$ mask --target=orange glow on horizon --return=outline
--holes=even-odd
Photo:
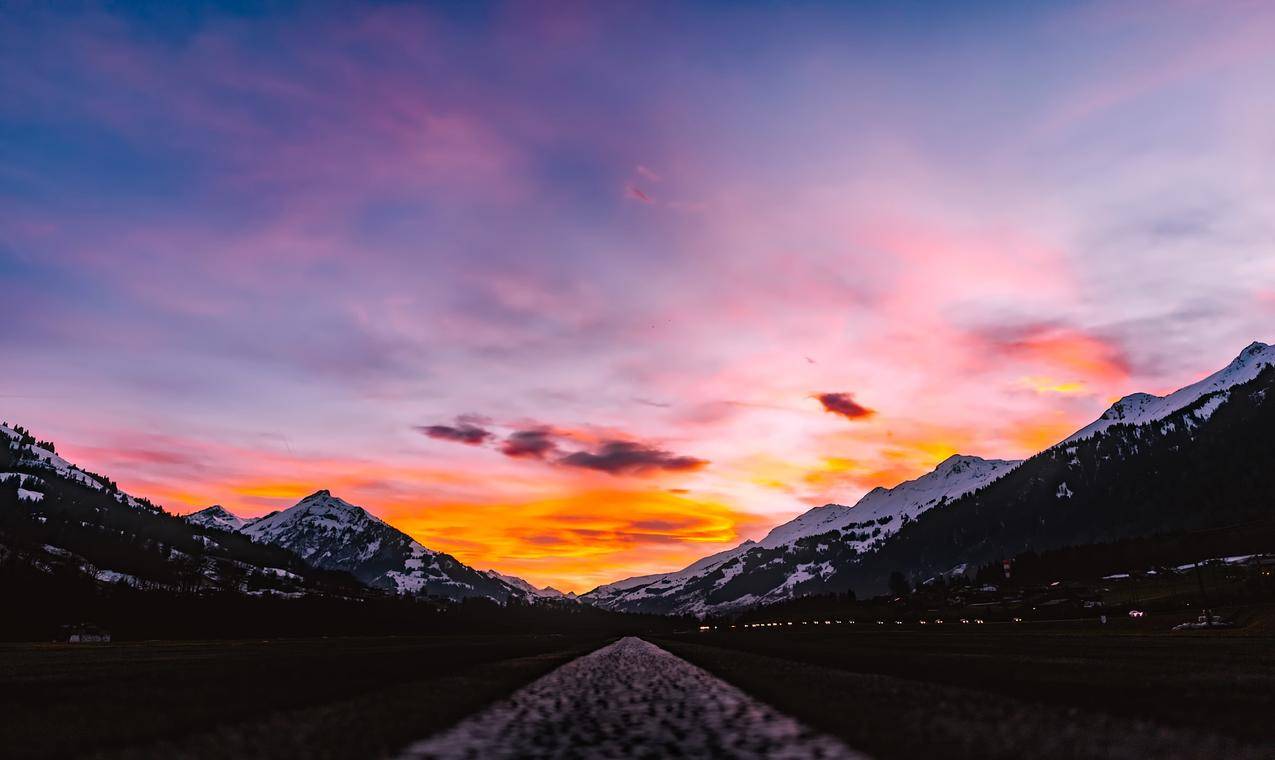
[[[451,554],[463,562],[480,569],[495,567],[502,572],[517,575],[537,585],[552,585],[560,590],[581,592],[624,577],[678,569],[710,553],[739,544],[746,534],[769,526],[770,519],[737,511],[721,503],[663,491],[595,490],[527,502],[453,503],[428,505],[408,513],[387,515],[393,523],[428,547]]]
[[[1065,395],[1073,395],[1087,392],[1087,385],[1080,381],[1062,381],[1044,376],[1028,376],[1021,379],[1023,385],[1038,393],[1053,393]]]

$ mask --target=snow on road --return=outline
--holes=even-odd
[[[470,717],[453,728],[409,747],[402,758],[644,758],[685,757],[765,758],[861,758],[834,738],[815,732],[695,666],[648,642],[630,637],[568,663],[493,706]]]

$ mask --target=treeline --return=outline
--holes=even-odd
[[[1038,552],[1028,551],[1011,558],[1011,577],[1014,583],[1039,584],[1062,580],[1093,580],[1119,573],[1143,573],[1149,570],[1173,568],[1214,558],[1275,552],[1275,520],[1215,528],[1162,534]],[[974,574],[979,583],[1006,583],[1001,560],[981,565]]]
[[[0,561],[0,607],[11,612],[0,617],[0,640],[19,641],[55,640],[64,635],[64,627],[86,623],[106,629],[117,640],[339,636],[344,635],[420,635],[437,634],[590,633],[612,635],[666,632],[690,629],[694,620],[613,613],[575,602],[513,603],[503,606],[484,599],[470,599],[460,603],[372,594],[362,597],[310,594],[292,598],[225,592],[196,594],[138,589],[122,584],[101,584],[70,570],[48,572],[21,563]]]
[[[55,444],[51,441],[37,439],[29,430],[19,425],[11,425],[6,421],[1,423],[4,427],[8,427],[18,434],[19,438],[15,441],[10,441],[9,448],[28,446],[33,446],[44,449],[52,453],[56,453]]]
[[[0,483],[0,543],[15,555],[39,556],[46,553],[49,545],[98,567],[130,575],[147,585],[189,591],[212,587],[285,588],[289,583],[251,571],[255,568],[277,568],[299,576],[310,587],[351,591],[362,586],[348,575],[312,569],[293,554],[277,547],[255,543],[243,535],[203,530],[176,516],[152,508],[144,501],[142,509],[127,505],[110,480],[104,492],[28,462],[22,448],[0,447],[0,471],[19,473]],[[18,492],[24,475],[39,479],[26,487],[44,494],[39,501],[20,500]],[[32,436],[19,427],[25,441]]]

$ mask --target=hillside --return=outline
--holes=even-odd
[[[21,428],[0,425],[0,563],[10,570],[20,566],[33,571],[76,578],[100,584],[123,584],[138,588],[196,593],[226,589],[251,594],[291,594],[327,590],[357,590],[354,580],[315,571],[289,551],[255,543],[242,536],[213,531],[173,516],[147,501],[122,492],[111,479],[79,468],[57,455],[53,443],[37,440]]]
[[[252,519],[243,519],[216,505],[187,516],[188,522],[236,532],[258,543],[274,545],[296,554],[312,567],[347,572],[368,586],[397,594],[436,596],[455,600],[481,596],[503,604],[510,599],[556,598],[563,595],[540,590],[523,580],[471,568],[448,554],[431,550],[364,509],[337,497],[323,489],[302,499],[292,507]]]
[[[581,598],[611,609],[648,612],[715,613],[811,594],[852,590],[866,595],[885,592],[889,575],[897,570],[916,579],[952,573],[1022,552],[1101,542],[1156,533],[1228,525],[1275,517],[1275,405],[1266,402],[1275,378],[1275,348],[1255,342],[1220,372],[1166,397],[1136,394],[1119,402],[1100,419],[1063,442],[1021,463],[954,456],[926,475],[890,489],[875,489],[852,507],[827,504],[774,529],[765,539],[701,560],[680,572],[639,578],[598,588]]]

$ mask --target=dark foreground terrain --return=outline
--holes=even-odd
[[[808,625],[713,631],[652,639],[659,645],[818,729],[839,737],[850,746],[880,758],[926,757],[1275,757],[1275,632],[1263,618],[1240,630],[1170,633],[1168,620],[1145,619],[1137,624],[1052,626],[1047,624],[927,625]]]
[[[582,756],[608,747],[620,756],[772,756],[784,744],[792,757],[866,754],[875,757],[1109,757],[1118,758],[1275,757],[1275,632],[1270,611],[1250,610],[1241,629],[1169,632],[1173,618],[1064,623],[814,624],[652,635],[637,638],[603,651],[617,637],[597,634],[338,638],[95,644],[17,644],[0,646],[0,746],[5,757],[357,758],[395,756],[412,747],[417,756],[501,755]]]
[[[8,758],[82,757],[361,758],[384,756],[452,724],[478,708],[609,640],[597,635],[406,637],[90,644],[0,644],[0,755]]]

